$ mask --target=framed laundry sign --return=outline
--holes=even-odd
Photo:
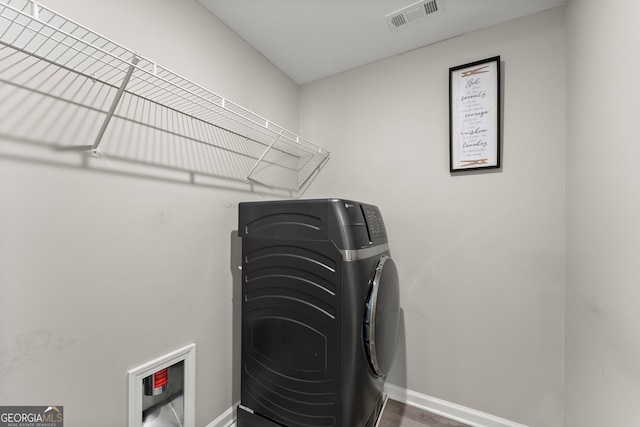
[[[486,59],[450,68],[449,73],[450,131],[450,172],[491,168],[500,168],[500,56]]]

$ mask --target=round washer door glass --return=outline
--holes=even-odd
[[[398,340],[399,314],[399,283],[396,265],[390,257],[385,255],[378,262],[371,284],[371,289],[367,301],[364,323],[364,340],[371,367],[377,376],[387,375],[392,365],[395,356]]]

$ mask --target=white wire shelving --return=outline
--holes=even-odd
[[[202,87],[142,56],[31,0],[0,0],[0,131],[0,135],[9,135],[33,142],[71,149],[85,149],[92,155],[170,168],[199,174],[258,183],[271,187],[289,190],[301,190],[329,159],[329,152],[268,120]]]

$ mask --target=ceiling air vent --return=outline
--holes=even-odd
[[[392,31],[395,31],[405,27],[412,23],[423,19],[429,16],[433,16],[441,13],[445,10],[442,5],[442,0],[424,0],[412,4],[406,7],[387,15],[385,17]]]

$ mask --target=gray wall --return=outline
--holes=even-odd
[[[301,133],[326,144],[333,157],[306,196],[339,196],[364,200],[380,206],[390,233],[391,251],[399,267],[406,339],[389,382],[412,390],[532,426],[547,427],[563,425],[564,413],[565,142],[564,11],[563,7],[439,43],[303,86],[301,90]],[[451,176],[448,167],[448,68],[499,54],[504,64],[504,168],[499,172]]]
[[[567,193],[567,427],[631,426],[640,424],[640,290],[638,276],[640,229],[640,198],[638,192],[639,175],[636,160],[640,155],[640,147],[637,129],[640,93],[633,70],[640,69],[640,56],[636,45],[640,35],[637,18],[640,14],[640,2],[627,0],[611,0],[603,4],[593,0],[570,0],[567,9]]]
[[[634,18],[640,14],[640,5],[630,1],[569,0],[568,6],[439,43],[297,88],[288,78],[194,1],[150,0],[49,0],[45,4],[183,75],[295,131],[333,151],[332,159],[304,197],[337,196],[366,200],[381,207],[390,232],[392,252],[401,270],[404,335],[391,383],[532,426],[591,427],[638,424],[640,389],[639,306],[634,239],[638,241],[635,157],[639,154],[633,129],[638,91],[628,74],[640,66],[628,43],[640,36]],[[233,346],[232,238],[238,201],[265,197],[237,189],[208,187],[60,166],[50,152],[30,162],[14,141],[0,140],[0,404],[63,404],[68,426],[123,426],[126,419],[126,371],[191,342],[197,342],[197,425],[206,425],[238,399]],[[452,176],[448,172],[448,67],[499,54],[504,64],[504,166],[501,172]],[[566,365],[566,423],[563,416]]]
[[[108,172],[88,171],[79,166],[79,153],[60,153],[45,149],[34,153],[17,141],[1,139],[0,152],[0,405],[64,405],[67,426],[126,426],[127,402],[127,371],[194,341],[197,345],[197,426],[207,425],[239,398],[233,384],[231,231],[237,228],[237,202],[263,196],[226,188],[214,189],[168,179],[153,179],[110,172],[106,159],[97,160]],[[46,5],[188,78],[295,131],[298,120],[298,86],[195,1],[164,0],[46,0]]]

